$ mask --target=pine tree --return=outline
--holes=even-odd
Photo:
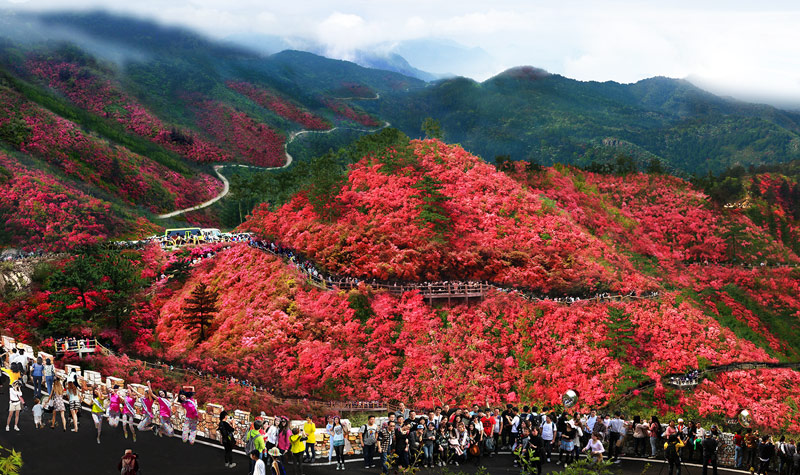
[[[218,311],[217,305],[218,292],[209,290],[205,283],[200,283],[193,289],[191,297],[185,300],[185,304],[182,308],[184,315],[183,321],[188,325],[199,327],[199,341],[205,340],[207,336],[206,329],[210,328],[214,314]]]

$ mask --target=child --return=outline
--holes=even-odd
[[[34,418],[35,428],[38,429],[43,427],[42,421],[43,409],[39,398],[34,398],[34,405],[32,409],[33,416]]]

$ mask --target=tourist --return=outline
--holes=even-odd
[[[261,458],[261,454],[262,453],[255,449],[249,452],[249,456],[251,461],[251,467],[250,474],[255,475],[266,475],[266,469],[264,461]]]
[[[271,475],[285,475],[285,470],[282,463],[281,459],[282,455],[280,451],[276,446],[268,450],[268,454],[270,458],[270,465]]]
[[[153,410],[153,405],[156,404],[151,391],[148,387],[144,389],[144,394],[139,399],[142,409],[142,417],[140,422],[137,427],[140,432],[148,430],[154,430],[155,422],[155,416]]]
[[[469,441],[467,447],[467,457],[471,459],[476,467],[480,464],[481,454],[481,448],[483,444],[483,431],[477,426],[475,422],[471,422],[468,427]]]
[[[224,449],[224,456],[225,466],[229,468],[234,468],[237,464],[233,462],[233,457],[232,452],[236,442],[235,439],[235,431],[232,425],[228,422],[229,414],[225,411],[220,412],[220,421],[218,427],[222,444]]]
[[[548,413],[545,417],[545,421],[541,428],[541,437],[544,442],[544,452],[547,462],[550,463],[553,446],[556,440],[557,431],[556,424],[552,420],[552,416]]]
[[[760,463],[757,471],[758,475],[766,475],[770,462],[775,453],[775,447],[771,437],[768,435],[764,435],[758,447],[758,456]]]
[[[264,435],[265,447],[267,451],[271,450],[272,448],[277,447],[278,441],[279,426],[281,419],[278,415],[273,417],[273,422],[265,431]]]
[[[130,430],[133,442],[136,442],[135,423],[135,407],[134,409],[135,402],[134,398],[129,394],[127,390],[123,389],[119,391],[121,403],[122,415],[122,425],[124,436],[127,440],[128,436],[128,427]]]
[[[277,448],[281,451],[282,457],[282,462],[286,465],[286,455],[289,451],[291,446],[290,438],[292,434],[289,425],[289,421],[285,417],[281,417],[280,422],[278,428],[278,439]]]
[[[642,423],[640,415],[636,415],[633,419],[633,429],[634,451],[634,455],[637,457],[641,457],[645,456],[646,448],[646,440],[648,437],[649,432],[647,424]]]
[[[437,437],[437,433],[434,422],[429,422],[423,433],[423,444],[422,448],[424,457],[423,464],[426,467],[432,468],[434,465],[434,455]]]
[[[118,425],[122,415],[122,402],[120,394],[118,393],[119,389],[119,385],[114,385],[109,394],[108,423],[113,429]]]
[[[735,435],[733,439],[735,456],[734,459],[734,468],[741,468],[743,463],[744,438],[741,430],[737,430]]]
[[[262,457],[266,448],[263,436],[260,430],[262,427],[262,420],[254,420],[252,428],[246,435],[245,438],[245,445],[247,453],[251,453],[252,451],[256,451],[260,454],[259,457]],[[255,463],[251,460],[249,472],[252,473]]]
[[[610,461],[618,461],[621,450],[617,445],[617,442],[625,435],[625,423],[622,418],[620,412],[616,412],[613,419],[611,419],[609,426],[609,451]]]
[[[416,466],[422,456],[422,451],[424,427],[422,424],[416,424],[411,418],[410,423],[417,425],[412,425],[412,429],[409,433],[409,457],[412,465]]]
[[[14,428],[15,432],[20,430],[18,426],[19,417],[24,401],[21,388],[21,384],[19,380],[15,380],[9,389],[9,412],[7,420],[6,431],[10,431],[10,423],[13,417],[15,422]]]
[[[51,394],[55,376],[55,368],[50,359],[51,358],[47,358],[44,365],[43,370],[47,394]]]
[[[375,415],[370,415],[366,424],[361,427],[358,434],[363,452],[365,468],[375,467],[374,462],[374,456],[376,448],[377,438],[379,428],[375,421]]]
[[[31,373],[33,381],[34,387],[34,397],[39,398],[42,396],[43,383],[44,373],[44,366],[42,356],[38,356],[35,363],[31,366]]]
[[[184,443],[188,441],[192,445],[194,444],[197,431],[198,416],[197,403],[193,398],[193,391],[180,390],[176,402],[180,403],[185,412],[182,434],[182,440]]]
[[[713,475],[718,475],[717,462],[717,455],[718,441],[713,436],[711,432],[707,432],[702,444],[703,448],[703,475],[707,475],[708,464],[712,465],[713,469]]]
[[[307,414],[305,422],[303,426],[303,432],[306,436],[304,461],[312,464],[316,458],[316,452],[315,448],[316,440],[316,427],[311,414]],[[374,422],[374,416],[372,418]]]
[[[304,453],[306,449],[306,443],[307,437],[301,433],[300,428],[295,427],[291,430],[292,434],[290,437],[290,447],[293,463],[293,471],[294,475],[302,475],[302,466]]]
[[[345,468],[344,449],[346,434],[340,418],[335,416],[332,422],[332,430],[331,428],[332,435],[330,440],[335,453],[337,466],[335,470],[344,470]]]
[[[97,432],[97,443],[100,444],[100,440],[102,428],[102,421],[106,410],[105,406],[106,402],[98,385],[93,388],[93,395],[91,411],[92,419]]]
[[[604,454],[605,450],[601,441],[598,433],[592,433],[590,440],[587,444],[583,451],[583,452],[587,453],[587,456],[594,459],[598,463],[603,461]]]
[[[123,456],[119,462],[117,468],[119,472],[123,475],[134,475],[138,474],[139,469],[138,454],[133,453],[132,449],[126,449]]]
[[[80,394],[76,385],[72,382],[67,382],[67,395],[70,414],[73,427],[70,431],[74,432],[78,432],[78,416],[81,409],[81,405]]]
[[[395,433],[396,423],[390,420],[385,427],[379,430],[376,445],[377,450],[381,457],[382,469],[383,474],[387,474],[392,464],[391,456],[395,453],[396,442]]]
[[[55,428],[56,419],[59,414],[62,422],[63,431],[66,432],[66,425],[64,397],[64,390],[60,380],[55,380],[52,390],[49,395],[49,403],[52,408],[51,429]]]
[[[171,400],[169,399],[166,391],[161,388],[158,392],[157,402],[159,406],[159,417],[161,422],[157,434],[160,436],[166,435],[168,437],[173,437],[173,429],[171,420],[172,408]],[[152,388],[149,381],[147,382],[148,387],[152,393]]]
[[[683,440],[679,438],[677,434],[673,434],[667,438],[667,441],[664,445],[665,458],[669,464],[669,475],[673,475],[673,471],[677,475],[681,475],[681,469],[680,450],[684,445]]]
[[[434,464],[441,467],[446,466],[450,461],[449,439],[449,435],[446,422],[442,422],[437,429],[435,446],[434,447]]]
[[[533,463],[536,470],[536,474],[542,474],[542,467],[545,454],[544,451],[544,441],[540,435],[540,428],[534,426],[529,433],[529,453],[534,458]]]
[[[659,420],[657,416],[653,415],[650,422],[649,429],[649,434],[651,449],[651,454],[650,458],[655,458],[657,454],[657,450],[658,440],[661,433],[661,426]]]
[[[748,465],[744,468],[748,468],[754,472],[757,467],[755,462],[757,458],[758,446],[759,443],[757,430],[754,432],[752,428],[748,428],[745,437],[745,444],[746,450],[745,461]]]
[[[34,418],[34,424],[36,429],[39,429],[43,427],[42,419],[43,415],[43,407],[39,398],[34,398],[34,405],[32,409],[32,413]]]

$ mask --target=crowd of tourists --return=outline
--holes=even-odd
[[[673,376],[667,377],[667,382],[675,386],[695,386],[700,382],[700,378],[702,374],[700,370],[692,370],[682,375]]]
[[[356,277],[345,277],[333,275],[317,268],[316,264],[295,251],[280,244],[270,241],[251,239],[247,242],[251,247],[271,253],[284,259],[314,280],[319,282],[323,282],[329,286],[341,286],[354,287],[363,282],[374,287],[387,288],[402,288],[412,286],[423,290],[427,288],[457,286],[465,288],[482,286],[490,287],[503,292],[516,292],[520,293],[530,300],[547,300],[562,303],[575,303],[594,300],[611,300],[623,298],[643,298],[647,299],[658,298],[659,293],[655,291],[637,292],[633,291],[626,294],[614,294],[603,292],[578,296],[572,295],[554,296],[538,293],[528,289],[507,287],[487,281],[474,281],[464,282],[460,281],[414,282],[409,282],[375,279],[360,279]]]
[[[508,405],[504,408],[451,408],[448,404],[420,414],[401,405],[400,409],[378,419],[372,415],[357,430],[365,469],[372,469],[380,465],[382,473],[388,473],[395,468],[455,466],[472,463],[479,466],[483,457],[493,457],[502,451],[514,453],[514,466],[541,473],[544,464],[569,465],[583,455],[592,460],[617,462],[627,454],[649,458],[664,457],[671,473],[680,474],[684,463],[694,462],[702,464],[704,473],[717,473],[722,434],[716,424],[706,428],[700,423],[678,419],[662,424],[656,415],[645,421],[639,415],[627,420],[621,413],[609,414],[560,412],[545,408],[540,413],[536,407]],[[265,467],[272,467],[273,473],[280,475],[286,463],[292,462],[295,474],[302,474],[302,464],[315,461],[316,426],[310,414],[302,426],[290,428],[288,419],[275,417],[273,424],[265,427],[260,419],[256,421],[247,435],[247,452],[251,457],[251,473],[262,474]],[[754,473],[767,474],[777,460],[777,475],[800,475],[800,456],[794,441],[781,437],[778,442],[749,428],[734,436],[736,468],[752,468]],[[325,433],[331,439],[328,462],[335,458],[336,470],[344,470],[345,454],[349,452],[348,425],[336,416],[325,419]]]
[[[688,462],[702,463],[704,475],[710,470],[716,475],[722,433],[717,426],[679,419],[662,423],[656,415],[645,421],[638,415],[628,419],[622,413],[573,412],[525,406],[455,408],[445,405],[419,413],[400,404],[398,409],[380,417],[370,416],[364,424],[355,427],[365,469],[381,467],[383,474],[398,468],[472,464],[479,465],[484,457],[493,457],[502,451],[512,453],[515,466],[540,473],[544,464],[569,465],[583,455],[593,460],[617,462],[626,455],[651,458],[662,457],[668,462],[670,474],[680,474],[682,465]],[[174,435],[171,420],[174,405],[183,407],[184,420],[180,436],[183,442],[195,443],[199,414],[193,387],[185,386],[174,391],[175,397],[168,397],[167,388],[153,389],[148,381],[141,395],[119,387],[96,386],[93,391],[90,410],[98,444],[106,421],[111,429],[121,426],[124,437],[136,441],[137,433],[149,431],[160,437]],[[23,397],[21,382],[33,383],[33,399],[30,404],[36,430],[46,427],[45,414],[50,414],[49,423],[51,429],[78,431],[82,401],[80,387],[86,387],[74,369],[63,378],[58,378],[51,359],[30,359],[22,349],[3,350],[0,346],[0,360],[9,383],[9,408],[6,429],[19,431],[19,412],[29,404]],[[249,473],[260,475],[269,467],[273,475],[286,475],[286,466],[292,465],[293,475],[303,475],[303,464],[317,461],[318,434],[315,418],[309,414],[304,423],[293,427],[288,418],[277,416],[270,419],[262,412],[251,425],[242,442],[250,459]],[[769,435],[745,427],[733,437],[735,466],[761,474],[777,469],[777,475],[800,475],[800,456],[795,441],[782,436],[776,441]],[[336,415],[324,419],[324,432],[330,441],[325,458],[339,470],[345,470],[346,454],[354,452],[350,446],[351,425]],[[235,467],[232,454],[237,442],[229,414],[222,411],[218,431],[224,450],[225,466]],[[138,404],[144,409],[138,417],[134,408]]]

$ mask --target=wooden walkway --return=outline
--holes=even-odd
[[[300,264],[284,254],[274,252],[268,244],[258,241],[249,241],[248,246],[276,256],[291,264],[296,265],[308,278],[308,283],[323,290],[348,290],[355,289],[362,284],[397,295],[412,291],[418,291],[424,299],[431,303],[435,300],[447,300],[448,305],[455,301],[462,301],[468,304],[471,300],[482,300],[492,291],[517,294],[530,301],[551,301],[570,304],[585,303],[596,301],[615,301],[645,299],[655,299],[659,297],[659,292],[649,292],[645,294],[617,294],[601,293],[580,297],[550,297],[536,295],[524,289],[508,287],[488,282],[460,281],[413,282],[393,283],[388,283],[349,277],[333,276],[323,276],[317,272],[313,273],[305,271]],[[297,255],[292,251],[293,256]]]

